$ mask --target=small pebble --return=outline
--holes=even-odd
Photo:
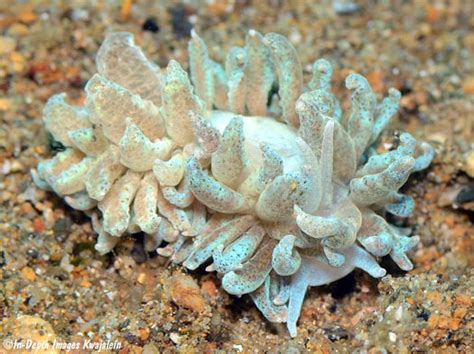
[[[470,150],[466,155],[464,170],[470,177],[474,178],[474,150]]]
[[[173,342],[173,343],[177,344],[181,344],[182,338],[183,337],[178,334],[174,332],[170,334],[170,338]]]
[[[29,31],[28,27],[26,25],[19,23],[15,23],[9,27],[8,32],[9,34],[23,37],[27,35],[28,35]]]
[[[178,305],[189,309],[195,312],[200,312],[204,311],[206,303],[200,292],[200,289],[195,280],[195,279],[188,275],[178,273],[173,275],[169,283],[170,293],[172,300]]]
[[[349,15],[356,12],[360,9],[359,5],[358,5],[350,0],[333,0],[333,9],[337,14],[344,15]]]
[[[159,354],[159,351],[153,343],[147,343],[143,348],[142,354]]]
[[[240,345],[234,344],[233,346],[233,350],[234,349],[239,352],[242,352],[243,350],[243,346],[239,344]]]
[[[462,188],[457,195],[455,199],[456,203],[460,204],[469,203],[474,201],[474,183],[472,183],[466,187]]]
[[[4,318],[5,333],[9,333],[9,339],[19,339],[17,342],[26,344],[27,342],[34,343],[38,346],[35,350],[21,351],[22,352],[33,352],[37,354],[53,354],[60,353],[60,350],[52,347],[45,348],[41,347],[41,343],[46,343],[44,342],[52,343],[57,340],[60,341],[50,323],[37,316],[23,315],[25,316],[21,316],[8,318]],[[20,350],[14,350],[6,352],[20,352]],[[4,341],[4,343],[10,343],[5,341]]]
[[[155,18],[150,18],[146,19],[142,26],[142,28],[144,31],[148,31],[154,33],[156,33],[160,31],[160,28],[157,23]]]
[[[10,37],[4,36],[0,36],[0,55],[3,55],[8,54],[14,51],[16,47],[16,43],[15,39]]]
[[[34,271],[29,267],[24,267],[21,272],[22,278],[29,281],[33,281],[32,282],[36,280],[36,275]]]
[[[6,111],[10,109],[12,105],[11,100],[6,98],[0,98],[0,111]]]
[[[182,5],[177,5],[170,10],[171,15],[172,19],[171,20],[173,31],[178,39],[186,37],[190,37],[192,25],[189,21],[187,16],[185,7]]]

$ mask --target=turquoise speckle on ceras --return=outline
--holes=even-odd
[[[418,237],[409,237],[383,218],[386,213],[406,218],[413,212],[413,198],[398,192],[411,173],[426,168],[434,156],[429,144],[419,143],[407,132],[400,135],[395,149],[381,154],[376,153],[381,133],[398,109],[400,93],[393,88],[379,104],[366,78],[358,74],[350,74],[344,82],[351,95],[351,110],[345,115],[331,89],[332,66],[322,58],[314,62],[312,80],[305,87],[301,66],[294,48],[284,36],[273,33],[263,36],[252,29],[247,35],[245,48],[231,48],[223,67],[210,58],[204,42],[194,31],[189,45],[190,77],[178,62],[172,60],[164,70],[146,59],[129,33],[110,33],[97,54],[97,72],[86,85],[86,104],[77,108],[66,103],[64,94],[53,96],[44,108],[45,127],[66,149],[40,164],[32,176],[38,187],[56,192],[72,207],[89,213],[98,236],[96,249],[103,254],[111,251],[124,234],[144,232],[146,250],[154,251],[191,270],[206,264],[208,270],[221,274],[223,288],[232,295],[249,294],[264,316],[273,322],[286,322],[291,335],[296,336],[296,325],[307,288],[331,283],[359,267],[374,277],[383,277],[387,272],[377,264],[376,257],[388,255],[404,270],[413,269],[406,253],[418,243]],[[273,87],[278,87],[278,93],[269,97]]]

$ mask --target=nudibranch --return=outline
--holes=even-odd
[[[410,270],[413,266],[406,254],[420,241],[385,220],[387,214],[405,218],[413,212],[414,202],[410,196],[398,192],[412,173],[427,168],[435,154],[428,143],[419,143],[408,132],[395,136],[392,150],[380,148],[380,135],[398,109],[401,93],[392,87],[379,103],[367,79],[355,72],[346,77],[345,86],[350,91],[351,109],[345,115],[331,88],[332,67],[326,59],[315,60],[311,79],[305,86],[302,68],[295,49],[284,36],[274,33],[264,35],[250,29],[243,48],[231,47],[223,66],[210,58],[204,41],[193,31],[189,46],[189,74],[173,59],[164,70],[146,58],[129,33],[108,33],[96,57],[97,73],[87,82],[85,105],[74,106],[67,103],[65,93],[51,97],[45,107],[43,119],[46,129],[64,148],[50,159],[39,163],[32,175],[36,186],[54,192],[73,208],[87,213],[98,236],[96,248],[99,253],[109,253],[125,234],[144,233],[145,250],[164,256],[190,270],[203,266],[219,274],[223,289],[236,296],[248,294],[265,317],[272,322],[286,322],[291,336],[296,336],[296,327],[307,288],[330,283],[359,268],[376,278],[387,274],[375,259],[388,254],[401,269]]]

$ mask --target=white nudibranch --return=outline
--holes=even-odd
[[[313,64],[313,78],[305,86],[301,66],[295,49],[285,37],[271,32],[265,36],[250,29],[244,48],[231,48],[224,66],[210,59],[205,42],[193,31],[189,45],[190,75],[173,59],[164,70],[147,59],[129,33],[112,33],[107,36],[96,57],[98,73],[87,82],[85,106],[77,107],[67,104],[64,93],[53,96],[46,105],[43,118],[47,131],[65,148],[50,159],[39,163],[32,175],[37,186],[54,192],[65,199],[67,204],[90,215],[98,236],[96,248],[99,253],[109,253],[124,234],[145,233],[146,251],[154,251],[191,270],[206,265],[206,270],[221,273],[223,289],[235,295],[249,294],[265,318],[275,322],[286,322],[291,336],[296,336],[296,326],[307,288],[332,283],[359,267],[375,278],[387,274],[374,258],[388,255],[405,271],[413,267],[406,253],[418,243],[418,237],[410,237],[383,218],[388,213],[401,217],[408,217],[414,209],[414,199],[398,192],[413,172],[426,168],[433,157],[433,149],[426,143],[419,144],[408,132],[401,134],[394,150],[377,154],[381,133],[398,109],[401,94],[393,88],[379,104],[368,81],[359,74],[350,74],[344,82],[351,95],[351,110],[345,114],[331,89],[332,68],[327,60],[319,59]]]

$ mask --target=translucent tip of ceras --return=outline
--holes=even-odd
[[[159,66],[148,60],[142,50],[134,43],[133,34],[124,32],[108,33],[98,52],[96,58],[96,64],[99,73],[108,79],[115,82],[135,94],[152,102],[158,107],[161,103],[161,91],[162,75]],[[128,75],[124,75],[125,71]]]
[[[329,92],[331,88],[331,79],[333,71],[332,67],[328,60],[322,58],[315,61],[312,68],[312,75],[313,75],[312,79],[308,85],[311,90],[321,89]]]
[[[333,69],[332,71],[332,67],[328,60],[322,58],[315,61],[314,66],[314,68],[322,74],[332,75]]]
[[[236,56],[235,57],[239,65],[243,65],[245,60],[245,54],[241,52],[240,53],[236,53]]]
[[[185,162],[183,154],[180,152],[173,155],[169,160],[165,161],[158,158],[154,161],[153,166],[153,172],[156,178],[159,182],[160,186],[171,187],[177,186],[183,178],[185,170]]]
[[[243,120],[241,117],[233,117],[230,121],[223,133],[216,151],[212,154],[211,161],[211,170],[215,179],[229,187],[235,189],[239,186],[242,181],[242,174],[246,161],[243,148],[244,141]]]
[[[33,182],[37,187],[43,190],[48,191],[53,191],[52,187],[49,184],[40,174],[38,170],[34,169],[32,169],[31,174]]]
[[[73,209],[85,211],[88,210],[95,208],[97,205],[97,201],[89,197],[89,196],[86,191],[82,191],[66,196],[64,198],[67,204],[73,208]]]
[[[381,133],[389,123],[391,119],[396,113],[398,111],[401,97],[401,92],[394,88],[390,88],[388,91],[388,97],[385,97],[379,105],[376,108],[374,116],[374,125],[372,131],[372,135],[370,141],[371,145],[372,144],[377,141]]]
[[[248,209],[248,202],[245,196],[220,183],[203,171],[196,158],[192,157],[187,161],[187,171],[191,189],[196,198],[205,205],[214,210],[228,214],[242,212]]]
[[[369,85],[367,79],[361,75],[356,73],[355,73],[348,75],[345,80],[345,85],[347,89],[351,90],[361,88],[363,88]]]
[[[382,256],[389,255],[400,268],[406,271],[412,270],[413,266],[406,253],[415,247],[419,242],[419,236],[407,237],[402,230],[387,223],[385,219],[378,215],[370,209],[365,209],[363,215],[363,222],[358,234],[358,239],[367,251],[376,256]]]
[[[350,182],[351,198],[357,205],[366,206],[383,200],[390,196],[391,192],[398,190],[406,181],[412,171],[415,164],[415,158],[408,156],[404,156],[393,162],[383,171],[377,174],[363,176],[363,177],[354,179]]]
[[[217,247],[212,254],[214,262],[212,265],[214,270],[220,273],[226,273],[230,271],[240,270],[243,266],[242,264],[249,259],[258,248],[266,233],[263,227],[257,224],[252,227],[240,237],[229,245],[224,249],[224,245]]]
[[[295,273],[299,268],[301,264],[301,257],[298,252],[294,246],[296,238],[294,235],[285,235],[280,241],[273,251],[272,262],[273,269],[280,275],[285,276],[289,276]]]
[[[279,103],[272,96],[270,106],[267,107],[268,98],[272,90],[272,87],[276,81],[275,67],[271,57],[269,49],[264,44],[262,34],[254,30],[250,30],[245,40],[245,44],[246,64],[244,70],[244,78],[243,80],[245,88],[245,105],[250,116],[267,116],[271,113],[280,116],[276,113],[279,109]]]
[[[299,98],[295,104],[295,108],[298,113],[304,111],[306,109],[307,105],[301,100]]]
[[[344,228],[343,222],[333,217],[325,217],[314,215],[309,214],[304,212],[296,203],[294,206],[294,210],[296,217],[296,222],[303,232],[314,238],[320,239],[337,234],[342,232]]]
[[[214,69],[216,64],[209,58],[208,51],[206,44],[198,35],[194,29],[191,32],[191,39],[188,45],[190,76],[194,87],[195,93],[205,104],[208,110],[212,109],[215,97],[215,82]]]
[[[198,158],[207,158],[211,156],[213,152],[217,150],[219,143],[220,138],[220,134],[205,118],[198,114],[192,111],[188,111],[188,115],[191,121],[193,131],[200,146],[201,150],[199,154]]]
[[[138,172],[151,170],[153,166],[153,162],[157,159],[163,160],[168,159],[172,151],[176,146],[172,140],[167,138],[159,139],[154,142],[150,141],[130,118],[126,118],[126,128],[123,136],[119,142],[119,149],[121,157],[120,162],[125,166],[133,170]]]
[[[252,257],[246,262],[242,264],[242,268],[238,270],[226,273],[222,279],[222,285],[227,292],[234,295],[241,295],[253,292],[262,285],[272,269],[271,262],[272,264],[272,252],[276,244],[276,241],[271,239],[267,239]]]
[[[287,38],[277,33],[269,33],[264,37],[263,42],[269,49],[274,62],[279,82],[279,95],[281,99],[280,103],[283,111],[283,119],[289,124],[295,127],[299,127],[299,119],[294,107],[297,100],[303,90],[303,78],[301,65],[295,49]]]
[[[259,195],[266,187],[269,184],[278,176],[283,175],[283,161],[280,155],[272,148],[268,144],[260,143],[260,149],[262,152],[262,166],[254,175],[249,177],[245,183],[251,184],[247,189],[253,191],[255,195]]]
[[[171,60],[168,65],[166,70],[166,74],[162,91],[163,102],[160,108],[160,112],[165,121],[168,136],[179,146],[184,146],[190,143],[194,142],[195,138],[193,132],[188,112],[192,111],[202,115],[205,113],[205,104],[194,92],[195,89],[191,83],[186,72],[177,61]]]
[[[421,149],[422,151],[421,155],[417,156],[415,162],[414,170],[416,171],[420,171],[427,168],[430,164],[434,157],[435,153],[433,147],[429,144],[425,142],[424,141],[421,145]]]

